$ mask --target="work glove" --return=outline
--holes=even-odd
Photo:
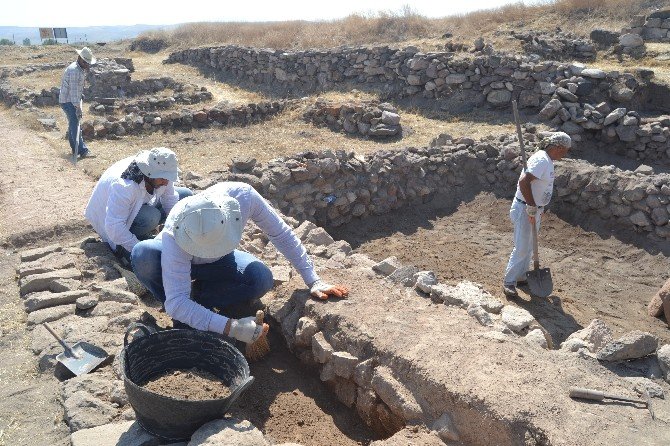
[[[340,297],[345,297],[348,295],[348,291],[345,287],[337,285],[337,286],[332,285],[320,279],[318,279],[310,285],[310,291],[311,295],[320,299],[324,300],[328,298],[330,294]]]
[[[537,215],[538,209],[536,206],[532,206],[528,205],[526,207],[526,212],[529,217],[534,217]]]
[[[256,324],[256,318],[253,316],[237,319],[232,319],[230,329],[229,335],[234,338],[245,343],[251,343],[256,341],[261,335],[263,331],[263,325]]]

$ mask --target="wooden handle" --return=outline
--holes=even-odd
[[[601,401],[605,398],[605,393],[603,392],[591,389],[572,387],[569,391],[569,396],[573,398],[579,398],[592,400]]]
[[[73,357],[75,358],[79,358],[79,357],[64,341],[48,324],[49,323],[44,322],[43,325],[50,333],[60,344],[65,350],[67,356]]]
[[[256,324],[258,325],[262,325],[264,322],[264,314],[263,310],[258,310],[256,313]]]
[[[533,251],[534,269],[537,270],[539,269],[539,263],[540,265],[539,258],[538,238],[537,229],[537,222],[534,223],[536,224],[531,224],[532,230]],[[536,217],[537,219],[537,214]]]
[[[516,100],[513,100],[512,103],[513,113],[516,126],[520,149],[523,165],[525,171],[527,167],[527,161],[524,143],[520,123],[520,121],[517,104]]]

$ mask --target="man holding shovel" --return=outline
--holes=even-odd
[[[78,54],[78,59],[67,67],[64,72],[60,89],[59,98],[59,102],[67,117],[68,121],[68,137],[74,160],[76,160],[77,155],[82,158],[90,155],[89,150],[85,143],[80,130],[80,123],[82,116],[82,97],[85,77],[85,73],[96,61],[88,47],[85,47],[81,50],[76,50]]]
[[[510,298],[519,297],[515,286],[526,283],[526,273],[529,269],[533,247],[532,234],[532,225],[536,225],[538,231],[540,226],[541,215],[551,199],[553,191],[554,175],[554,168],[553,161],[559,160],[565,156],[571,147],[572,143],[570,136],[563,132],[553,132],[541,141],[541,149],[530,157],[527,162],[527,168],[522,171],[510,211],[510,218],[514,226],[514,248],[509,259],[503,283],[503,293]]]

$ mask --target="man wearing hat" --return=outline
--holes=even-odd
[[[265,233],[280,253],[284,255],[301,276],[315,298],[326,299],[330,296],[346,297],[349,291],[343,286],[329,284],[320,279],[301,241],[266,200],[250,185],[239,182],[224,182],[215,185],[198,194],[181,200],[171,211],[161,232],[156,238],[138,243],[132,251],[132,266],[137,277],[156,298],[164,303],[166,313],[172,317],[176,327],[189,326],[196,329],[225,334],[247,343],[260,337],[262,327],[256,324],[253,317],[231,319],[212,310],[220,309],[258,299],[273,287],[273,276],[268,267],[253,255],[236,249],[241,241],[243,229],[250,218]],[[191,279],[196,281],[198,292],[191,295]]]
[[[140,240],[146,238],[166,217],[177,201],[193,193],[187,188],[174,186],[174,182],[178,180],[178,161],[175,153],[167,148],[160,147],[139,152],[136,156],[126,158],[114,164],[105,171],[96,185],[85,211],[85,216],[94,229],[119,257],[129,261],[132,249]]]
[[[541,141],[541,149],[531,156],[527,161],[527,169],[523,170],[518,181],[516,193],[510,211],[510,218],[514,226],[514,248],[509,259],[504,278],[503,291],[507,297],[519,297],[515,286],[526,284],[526,273],[529,269],[533,249],[532,238],[532,224],[536,225],[538,232],[540,227],[541,215],[552,198],[554,178],[554,168],[553,161],[559,160],[565,156],[571,147],[572,143],[570,136],[563,132],[553,132]]]
[[[67,117],[68,121],[68,133],[69,143],[73,154],[76,153],[81,157],[89,156],[89,150],[84,141],[83,137],[80,133],[80,122],[82,115],[82,96],[84,85],[85,73],[96,60],[87,46],[80,50],[76,50],[78,54],[78,59],[67,67],[64,72],[60,89],[59,98],[59,102]],[[79,143],[76,149],[77,141],[77,135]]]

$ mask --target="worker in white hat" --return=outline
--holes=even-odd
[[[130,261],[130,253],[135,245],[141,240],[149,237],[179,200],[193,194],[188,188],[174,186],[174,182],[178,180],[178,161],[175,153],[169,149],[161,147],[140,151],[136,156],[123,159],[115,163],[104,172],[94,189],[85,211],[85,217],[100,236],[122,260]]]
[[[324,300],[331,296],[346,297],[349,291],[343,286],[329,284],[320,279],[301,241],[267,201],[250,185],[238,182],[222,182],[179,202],[170,213],[162,231],[156,238],[138,243],[132,251],[132,266],[137,277],[164,305],[166,313],[172,317],[176,327],[188,326],[196,329],[225,334],[244,342],[254,341],[262,331],[252,317],[235,320],[218,313],[214,309],[227,313],[226,308],[258,299],[273,287],[273,277],[269,268],[255,256],[237,249],[242,237],[243,229],[250,218],[266,234],[277,250],[287,258],[309,287],[312,295]],[[191,295],[193,278],[198,285],[198,292]]]
[[[77,153],[79,157],[89,156],[90,152],[84,141],[83,135],[80,130],[80,121],[82,117],[82,102],[85,74],[91,65],[95,64],[96,60],[91,51],[87,46],[82,49],[77,51],[78,55],[78,59],[66,67],[62,79],[59,95],[59,102],[67,117],[68,121],[68,137],[70,146],[73,154]]]

